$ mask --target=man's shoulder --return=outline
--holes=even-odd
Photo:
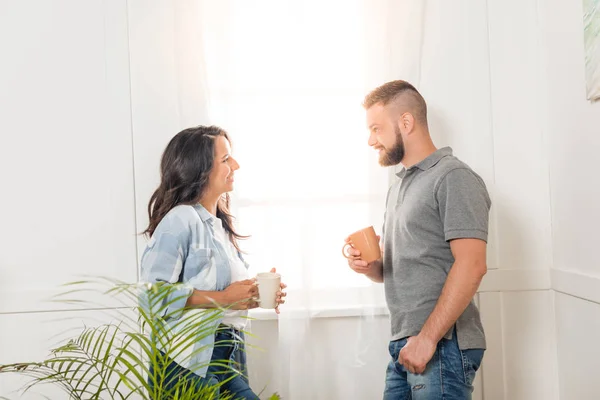
[[[458,169],[466,169],[472,171],[471,167],[466,163],[457,157],[453,155],[449,155],[444,157],[440,160],[436,166],[440,174],[444,174],[453,170]]]
[[[465,162],[461,160],[457,157],[453,155],[449,155],[441,159],[436,167],[438,167],[435,175],[438,179],[442,179],[446,177],[449,173],[454,172],[458,174],[461,174],[473,176],[479,180],[483,182],[483,179]]]
[[[442,184],[460,190],[457,188],[472,187],[478,187],[487,190],[486,184],[482,177],[478,174],[465,162],[453,155],[448,155],[439,160],[432,170],[431,182],[436,193]]]

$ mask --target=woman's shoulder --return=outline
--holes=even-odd
[[[181,204],[174,207],[167,213],[165,217],[176,218],[181,220],[192,221],[199,221],[200,219],[197,211],[194,206]]]
[[[199,225],[202,225],[201,220],[195,208],[190,205],[178,205],[171,209],[162,219],[157,227],[157,231],[164,232],[168,232],[174,234],[187,233],[196,230]]]

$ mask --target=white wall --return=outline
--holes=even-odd
[[[512,291],[480,293],[480,305],[487,338],[490,344],[485,360],[485,367],[483,371],[483,391],[485,400],[508,399],[557,399],[556,379],[548,379],[556,376],[556,343],[554,335],[554,309],[551,291]]]
[[[438,145],[452,145],[456,154],[470,165],[484,178],[492,195],[490,268],[506,270],[547,270],[551,262],[550,247],[550,212],[547,159],[542,147],[543,137],[539,96],[543,86],[539,72],[541,67],[536,0],[519,0],[478,2],[475,6],[471,1],[446,2],[438,0],[428,2],[421,73],[419,87],[428,101],[432,133]]]
[[[3,112],[0,122],[1,144],[0,169],[4,186],[0,219],[4,222],[0,239],[5,250],[0,255],[0,312],[33,311],[48,308],[40,302],[59,284],[76,274],[102,273],[128,280],[136,279],[136,255],[134,247],[133,189],[126,8],[119,2],[65,0],[52,2],[4,2],[0,16],[0,33],[4,59],[0,66],[0,108]]]
[[[596,302],[584,300],[573,295],[555,292],[556,309],[560,396],[560,400],[593,400],[598,399],[600,391],[600,384],[597,377],[597,372],[600,368],[600,356],[596,345],[600,332],[600,305]]]
[[[120,1],[102,1],[56,0],[51,2],[41,1],[3,1],[0,7],[0,47],[3,53],[0,69],[0,171],[2,184],[0,250],[0,363],[40,359],[56,341],[55,335],[70,327],[82,326],[84,320],[102,312],[82,311],[59,311],[72,308],[47,302],[59,284],[75,279],[75,274],[102,274],[133,282],[137,277],[135,240],[134,199],[126,5]],[[17,378],[1,374],[0,379],[0,396],[17,397],[10,392],[19,386]],[[61,398],[56,392],[49,392],[51,398]],[[22,398],[40,398],[32,394]]]
[[[432,130],[438,145],[448,145],[485,178],[493,198],[489,270],[478,297],[488,340],[488,349],[474,399],[590,399],[600,393],[600,385],[594,377],[600,355],[590,343],[600,334],[597,318],[600,308],[600,257],[594,250],[595,228],[600,221],[600,208],[594,206],[600,190],[593,163],[599,146],[600,105],[586,103],[583,70],[582,13],[580,1],[552,0],[488,0],[484,2],[434,0],[427,3],[420,81],[416,82],[430,104]],[[13,1],[1,3],[0,38],[4,62],[0,64],[0,133],[0,172],[8,195],[3,196],[0,265],[0,363],[39,358],[48,350],[48,338],[65,327],[60,323],[41,324],[43,320],[72,316],[71,323],[80,326],[84,314],[41,301],[76,273],[111,275],[130,282],[137,279],[137,255],[144,243],[136,234],[146,226],[146,203],[157,182],[158,159],[168,139],[185,126],[206,122],[206,112],[202,99],[201,61],[190,53],[184,59],[175,55],[177,46],[196,46],[194,31],[183,30],[180,18],[194,18],[173,11],[182,4],[155,0],[107,1]],[[313,390],[326,398],[379,398],[383,386],[388,332],[387,317],[381,315],[369,323],[376,347],[364,356],[364,366],[351,366],[344,357],[332,361],[332,372],[307,379],[313,387],[292,390]],[[267,386],[266,393],[282,389],[281,370],[286,351],[277,340],[277,321],[260,319],[252,327],[258,338],[249,340],[266,349],[267,353],[250,352],[251,381],[256,388]],[[318,318],[311,327],[309,339],[338,353],[357,348],[354,333],[365,324],[364,317]],[[0,375],[0,397],[18,386],[18,380]]]
[[[543,146],[544,138],[542,119],[544,111],[540,99],[545,83],[539,75],[543,64],[540,46],[537,0],[489,0],[485,2],[460,1],[448,2],[440,0],[428,2],[421,73],[419,85],[430,107],[432,134],[439,145],[451,144],[457,155],[471,165],[485,180],[492,198],[488,265],[490,269],[480,289],[480,307],[488,342],[488,350],[482,367],[483,399],[558,399],[558,389],[554,379],[547,378],[556,375],[556,356],[554,332],[554,311],[550,289],[549,270],[552,262],[550,198],[547,155]]]
[[[600,351],[594,343],[600,335],[600,258],[597,227],[600,223],[600,209],[598,201],[600,194],[597,160],[600,147],[600,103],[591,103],[586,100],[583,37],[583,1],[572,1],[546,0],[540,5],[540,16],[544,45],[545,77],[548,89],[545,104],[547,108],[546,127],[549,154],[553,236],[552,243],[554,262],[552,273],[552,287],[555,291],[560,395],[561,399],[590,400],[600,398],[600,382],[597,378],[597,372],[600,368]]]

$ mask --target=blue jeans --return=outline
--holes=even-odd
[[[189,385],[199,389],[208,385],[213,386],[217,385],[221,382],[225,382],[220,387],[215,389],[214,397],[218,398],[219,394],[226,392],[234,395],[235,400],[259,400],[259,397],[250,389],[247,378],[243,375],[247,374],[245,351],[243,344],[243,334],[230,328],[226,329],[219,328],[215,336],[215,344],[211,360],[213,362],[228,360],[231,366],[242,372],[242,376],[232,371],[224,365],[211,365],[208,369],[207,376],[203,378],[182,367],[171,360],[167,366],[163,386],[168,390],[172,388],[178,379],[183,379],[187,381]],[[154,368],[151,363],[150,368],[149,385],[153,387]]]
[[[384,400],[470,400],[473,389],[472,383],[479,368],[484,354],[484,349],[459,350],[455,331],[452,340],[443,339],[438,343],[437,348],[431,360],[427,365],[423,374],[418,375],[408,372],[398,361],[399,352],[406,345],[407,339],[402,339],[390,342],[389,349],[392,359],[387,368]]]

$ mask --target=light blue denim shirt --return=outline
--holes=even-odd
[[[145,283],[167,282],[172,283],[180,282],[184,284],[180,290],[174,291],[170,294],[172,300],[178,299],[168,306],[163,315],[173,316],[164,321],[171,334],[176,334],[186,328],[176,321],[183,316],[189,317],[191,312],[202,316],[203,310],[186,309],[185,304],[194,289],[204,291],[221,291],[231,284],[231,266],[225,248],[215,238],[213,225],[216,218],[200,205],[181,205],[175,207],[161,220],[148,243],[141,260],[141,280]],[[195,344],[173,358],[180,365],[203,377],[206,375],[214,344],[214,336],[198,339]],[[211,322],[216,327],[220,322],[220,318]]]

